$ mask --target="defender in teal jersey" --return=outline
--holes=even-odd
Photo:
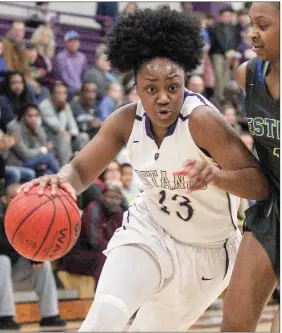
[[[244,228],[245,232],[239,250],[230,284],[225,298],[223,322],[221,331],[255,331],[258,322],[264,307],[267,303],[280,277],[280,28],[280,2],[254,2],[250,10],[252,28],[250,34],[254,50],[258,57],[242,65],[238,70],[238,80],[246,92],[246,113],[250,134],[254,137],[255,146],[263,172],[267,178],[272,188],[272,195],[268,200],[260,201],[246,211],[246,218]],[[279,331],[279,310],[273,322],[272,330]]]

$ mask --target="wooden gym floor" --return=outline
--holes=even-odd
[[[207,310],[203,315],[187,332],[219,332],[219,327],[221,322],[222,316],[222,309],[215,310]],[[278,307],[277,305],[268,305],[264,311],[259,326],[258,324],[257,332],[269,332],[271,325],[271,321]],[[49,328],[45,330],[47,332],[51,332],[52,330],[55,332],[75,332],[80,328],[81,321],[68,321],[67,327],[63,329],[61,328],[57,328],[51,329]],[[40,329],[39,325],[35,324],[31,324],[29,325],[24,325],[21,330],[21,332],[43,332],[45,331]]]

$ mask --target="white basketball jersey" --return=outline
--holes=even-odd
[[[217,166],[217,164],[197,147],[191,136],[188,125],[191,112],[198,106],[205,105],[213,107],[215,112],[219,112],[209,101],[199,94],[185,91],[184,102],[177,121],[167,129],[167,133],[159,149],[152,136],[150,121],[142,106],[141,101],[137,103],[136,118],[127,146],[133,166],[143,184],[144,196],[151,217],[174,238],[185,243],[211,243],[224,240],[232,236],[237,228],[236,224],[237,216],[236,197],[211,185],[198,191],[188,193],[187,189],[190,185],[188,178],[183,176],[174,176],[173,172],[183,167],[184,162],[188,159],[203,160]],[[202,134],[209,136],[208,132]]]

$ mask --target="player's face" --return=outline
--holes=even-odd
[[[145,63],[140,69],[137,75],[136,80],[137,93],[141,100],[144,109],[151,121],[153,125],[164,128],[167,128],[175,122],[182,108],[184,95],[184,71],[180,66],[168,59],[162,58],[157,58]]]
[[[258,57],[263,60],[272,61],[279,60],[280,52],[280,12],[273,4],[265,2],[254,2],[250,10],[251,25],[252,25],[248,36],[253,46],[253,51],[257,53]]]

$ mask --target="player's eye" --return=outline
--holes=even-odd
[[[266,30],[269,25],[259,25],[259,28],[264,31],[265,30]]]
[[[147,91],[152,94],[154,94],[156,92],[156,88],[153,86],[149,86],[148,88],[147,86]]]
[[[175,92],[179,87],[180,86],[175,84],[168,87],[170,88],[168,90],[171,92]]]

